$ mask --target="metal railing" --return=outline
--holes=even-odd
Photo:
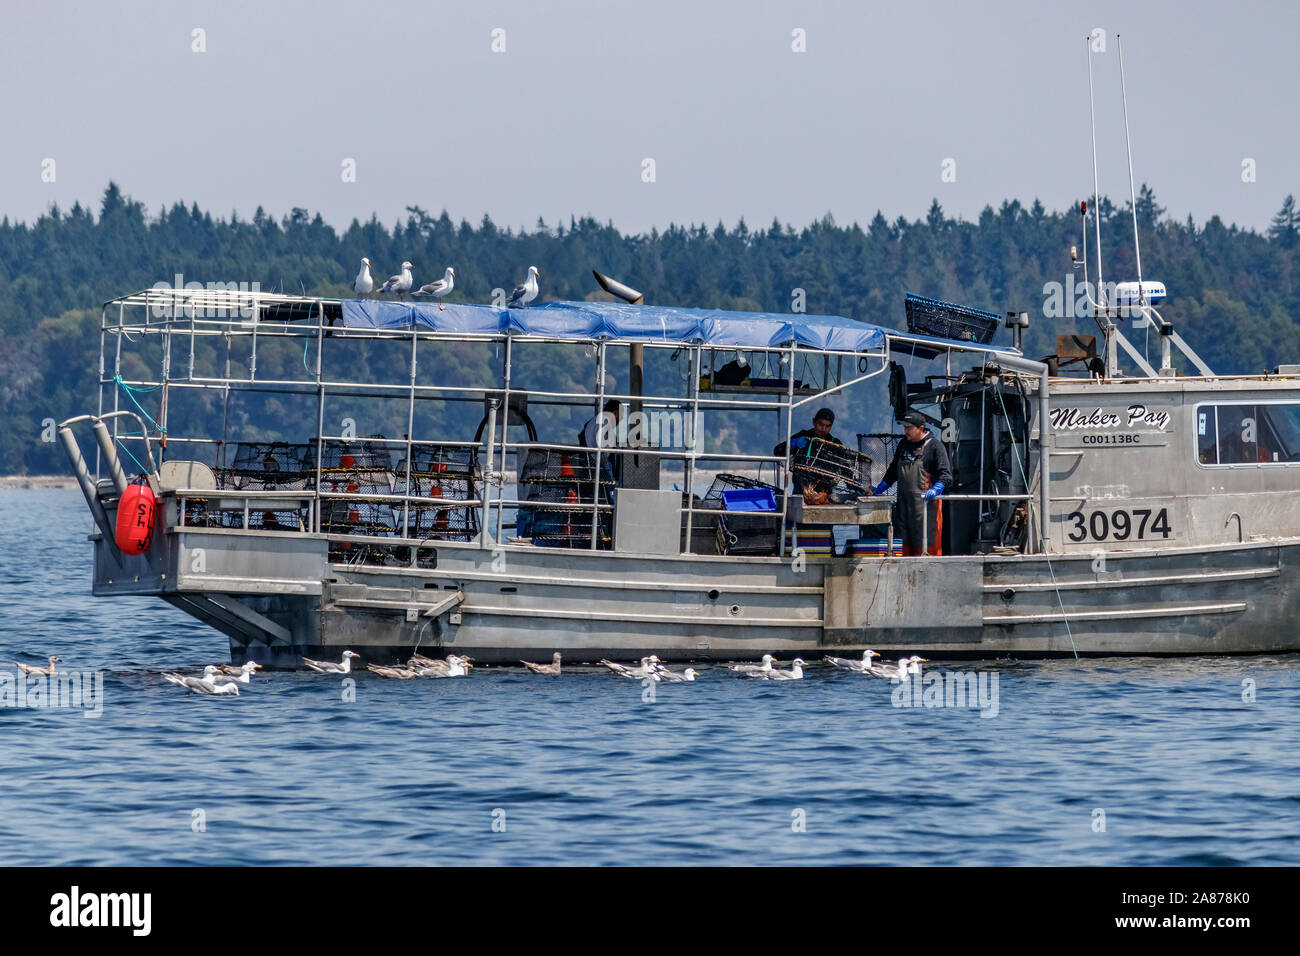
[[[753,514],[697,507],[693,493],[695,481],[708,463],[772,466],[779,487],[787,487],[787,457],[702,449],[703,436],[691,433],[689,448],[595,447],[550,442],[509,440],[511,396],[526,395],[530,406],[553,405],[600,410],[610,398],[638,410],[685,413],[696,428],[704,412],[731,411],[777,415],[777,434],[789,444],[798,408],[876,377],[888,368],[889,349],[836,354],[835,377],[828,353],[796,344],[743,350],[777,356],[785,392],[724,393],[701,390],[701,374],[707,357],[736,350],[697,342],[617,341],[571,337],[447,332],[423,328],[353,328],[331,325],[339,300],[259,292],[155,289],[106,302],[101,318],[100,414],[113,422],[113,439],[123,443],[156,441],[164,458],[169,441],[188,448],[214,449],[218,466],[231,440],[231,397],[245,393],[287,393],[315,398],[315,487],[285,492],[185,489],[178,491],[183,526],[187,500],[201,498],[244,499],[243,526],[248,529],[251,500],[311,499],[306,530],[334,538],[323,526],[324,505],[336,500],[397,504],[402,518],[393,529],[392,541],[426,540],[410,536],[412,510],[417,507],[480,509],[480,546],[503,545],[506,513],[534,503],[506,494],[509,457],[514,456],[516,477],[524,456],[534,448],[591,454],[596,476],[610,455],[635,455],[682,463],[684,531],[688,549],[697,515]],[[370,437],[364,441],[405,449],[406,468],[390,468],[392,491],[364,494],[325,490],[324,450],[327,443],[362,439],[325,433],[325,402],[342,398],[400,398],[406,402],[406,430],[403,438]],[[532,346],[593,345],[597,387],[589,392],[522,387],[514,380],[516,349],[524,342]],[[412,494],[412,459],[419,448],[473,445],[482,456],[480,494],[456,499]],[[687,360],[684,394],[646,394],[606,389],[611,350],[635,347],[675,351]],[[490,344],[502,349],[500,379],[479,386],[420,381],[422,349],[452,343]],[[352,341],[410,342],[407,360],[385,381],[359,381],[326,376],[326,338],[334,344]],[[490,406],[488,427],[479,442],[415,438],[417,408],[428,402],[481,402]],[[174,397],[192,391],[221,393],[220,432],[170,435],[168,425]],[[303,377],[258,377],[258,342],[301,341]],[[126,397],[143,411],[141,389],[158,394],[154,436],[119,434],[116,418]],[[546,502],[547,509],[591,513],[589,549],[600,547],[600,516],[613,510],[596,492],[588,502]],[[139,365],[124,360],[130,348],[154,343],[162,350],[158,379],[126,378],[123,373]],[[822,356],[822,387],[795,388],[798,359]],[[197,365],[199,343],[215,343],[212,360],[224,364],[224,374],[202,374]],[[788,495],[783,495],[779,511],[773,514],[782,551],[789,522]],[[949,496],[951,500],[1024,500],[1030,496]],[[850,358],[850,378],[843,379],[843,358]],[[495,536],[488,533],[495,516]]]

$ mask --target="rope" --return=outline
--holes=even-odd
[[[166,429],[158,424],[154,419],[143,407],[135,397],[136,393],[143,394],[158,391],[163,386],[141,387],[133,387],[126,384],[119,375],[115,375],[113,380],[127,395],[146,420],[158,431],[166,436]]]
[[[1044,555],[1063,619],[1076,661],[1079,657],[1059,587],[1050,558],[1045,551]],[[1012,444],[1013,454],[1025,487],[1028,491],[1030,486],[1028,478],[1015,441],[1013,439]],[[1011,420],[1006,408],[1001,388],[997,388],[996,393],[1006,421],[1010,424]],[[1040,425],[1040,454],[1047,455],[1046,443],[1041,433],[1046,427],[1047,423],[1043,421]],[[1048,521],[1048,515],[1040,515],[1040,524]]]
[[[115,440],[119,447],[129,456],[136,466],[139,474],[147,474],[147,470],[122,441],[120,437]],[[141,436],[131,436],[129,435],[125,437],[143,437]]]

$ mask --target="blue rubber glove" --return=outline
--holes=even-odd
[[[873,494],[877,495],[881,495],[888,489],[889,485],[886,481],[882,481],[873,488]]]
[[[935,483],[931,488],[924,492],[923,499],[927,501],[933,500],[941,495],[944,489],[944,483],[941,481]]]
[[[791,451],[796,451],[801,450],[809,444],[809,438],[804,437],[793,438],[790,444]]]

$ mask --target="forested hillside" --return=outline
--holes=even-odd
[[[1069,249],[1082,243],[1078,209],[1052,212],[1012,200],[984,210],[975,223],[947,217],[936,200],[925,219],[888,221],[879,213],[868,225],[837,225],[830,215],[801,229],[775,222],[763,228],[690,225],[630,236],[588,217],[518,231],[499,227],[486,216],[476,225],[410,207],[406,221],[387,227],[374,218],[339,232],[302,208],[277,221],[259,210],[252,220],[222,218],[180,202],[153,215],[110,183],[97,213],[78,204],[68,211],[53,208],[34,223],[0,223],[0,472],[61,473],[67,466],[56,445],[41,441],[41,422],[93,410],[98,353],[99,305],[106,299],[165,281],[259,282],[262,289],[348,297],[362,255],[370,258],[379,281],[412,260],[417,284],[439,278],[447,265],[456,266],[455,301],[488,302],[494,288],[510,289],[532,264],[543,271],[543,298],[584,299],[594,288],[590,269],[597,268],[636,286],[655,304],[789,312],[801,288],[806,312],[842,315],[896,328],[903,324],[903,294],[908,290],[996,311],[1028,310],[1032,324],[1024,350],[1034,357],[1052,352],[1058,333],[1095,330],[1091,320],[1044,315],[1048,283],[1064,284],[1072,274]],[[1216,371],[1246,372],[1300,360],[1296,331],[1300,313],[1300,213],[1289,195],[1265,235],[1224,224],[1217,216],[1202,225],[1170,220],[1145,186],[1137,204],[1142,235],[1144,277],[1166,282],[1170,296],[1162,310]],[[1108,279],[1135,278],[1130,209],[1102,200],[1105,269]]]

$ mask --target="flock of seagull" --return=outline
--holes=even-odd
[[[188,676],[175,673],[162,673],[164,680],[185,688],[189,692],[207,696],[239,696],[239,684],[250,685],[252,674],[263,666],[252,661],[237,668],[232,665],[208,665],[201,676]],[[366,669],[382,677],[398,679],[456,677],[465,676],[473,665],[468,657],[461,655],[449,655],[443,660],[435,660],[416,653],[411,657],[406,665],[393,667],[368,664]],[[336,675],[351,674],[353,660],[361,657],[355,652],[345,649],[339,662],[315,660],[303,657],[302,661],[312,672]],[[50,669],[18,664],[25,672],[49,674],[58,658],[51,658]]]
[[[206,696],[238,697],[241,685],[249,686],[253,674],[263,666],[250,661],[238,667],[228,664],[206,666],[201,677],[169,672],[162,673],[163,679],[190,692]],[[451,654],[439,660],[416,653],[403,666],[366,665],[367,670],[383,678],[398,679],[465,677],[474,665],[468,656]],[[904,681],[921,674],[920,665],[927,660],[915,654],[895,662],[875,661],[881,655],[868,648],[860,660],[827,656],[824,660],[836,668],[875,678]],[[674,672],[653,653],[634,666],[603,659],[598,663],[619,677],[658,682],[694,682],[700,675],[693,667]],[[796,656],[788,669],[779,668],[773,654],[764,654],[759,664],[730,664],[727,669],[745,678],[786,681],[803,679],[806,661]],[[313,672],[344,676],[352,671],[352,660],[361,655],[345,649],[339,662],[301,659]],[[562,655],[556,651],[550,664],[519,661],[530,673],[559,677],[562,673]],[[26,675],[47,676],[54,674],[59,657],[50,656],[46,667],[15,662],[18,669]]]
[[[873,658],[881,657],[876,651],[867,649],[861,661],[827,656],[825,661],[838,668],[867,676],[885,679],[906,680],[921,673],[920,665],[928,660],[915,655],[894,662],[873,663]],[[631,667],[606,660],[598,662],[620,676],[634,679],[677,682],[682,681],[694,681],[698,674],[692,667],[679,674],[671,671],[654,655],[642,659],[639,666]],[[727,666],[730,671],[747,678],[786,681],[803,679],[806,662],[800,657],[794,658],[789,669],[779,668],[773,655],[764,653],[759,664],[732,664]],[[554,654],[554,664],[546,666],[523,663],[535,672],[558,675],[560,671],[560,653]]]
[[[455,284],[455,269],[448,266],[442,278],[415,289],[411,262],[404,261],[398,274],[389,277],[378,289],[378,294],[429,296],[439,301],[439,310],[446,309],[441,300],[453,291]],[[515,286],[507,301],[507,308],[525,308],[538,297],[540,272],[535,266],[530,266],[524,282]],[[371,264],[369,258],[361,258],[361,268],[354,281],[354,290],[358,296],[368,296],[375,291],[375,282],[371,272]]]

